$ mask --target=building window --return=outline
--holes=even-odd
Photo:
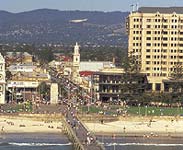
[[[167,25],[163,25],[163,28],[166,29],[169,27]]]
[[[160,83],[156,83],[155,86],[156,89],[154,90],[159,91],[161,90],[161,84]]]
[[[150,49],[146,49],[146,52],[151,52],[151,50]]]
[[[1,63],[0,66],[0,70],[3,70],[3,67]]]
[[[167,35],[169,33],[167,31],[163,31],[162,34]]]
[[[146,43],[146,46],[151,46],[151,43]]]
[[[150,70],[150,67],[146,67],[146,71]]]
[[[169,39],[167,37],[163,37],[162,40],[167,41]]]
[[[151,22],[151,19],[147,19],[147,22]]]
[[[168,22],[168,19],[164,19],[163,17],[163,22],[166,23]]]
[[[147,37],[146,40],[151,40],[151,37]]]
[[[167,44],[165,43],[161,45],[164,47],[167,47]]]

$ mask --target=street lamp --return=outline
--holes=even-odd
[[[117,102],[119,105],[119,93],[117,96]]]
[[[138,113],[140,117],[141,111],[140,102],[138,105],[139,110],[138,108]]]
[[[147,104],[145,107],[145,116],[147,116]]]

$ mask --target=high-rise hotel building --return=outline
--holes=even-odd
[[[129,36],[128,47],[128,52],[135,56],[136,59],[141,68],[141,72],[146,73],[150,84],[150,88],[154,91],[164,91],[164,85],[163,80],[166,80],[170,78],[176,64],[178,63],[183,65],[183,7],[142,7],[135,11],[130,13],[127,19],[127,31]]]

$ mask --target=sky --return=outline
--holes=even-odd
[[[29,11],[30,10],[46,8],[62,10],[80,10],[99,11],[130,11],[131,9],[130,5],[139,3],[138,4],[140,7],[145,6],[164,6],[162,7],[171,6],[176,6],[183,7],[183,0],[0,0],[0,10],[3,10],[16,13],[17,12]]]

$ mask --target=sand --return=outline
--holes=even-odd
[[[21,118],[15,117],[17,118],[11,118],[7,116],[8,117],[3,116],[3,118],[1,115],[0,120],[0,133],[57,133],[62,132],[62,124],[59,120],[58,122],[56,121],[51,122],[37,121],[32,119],[26,118]]]
[[[155,136],[183,136],[183,119],[178,119],[166,117],[162,118],[145,118],[131,117],[128,119],[123,119],[118,121],[112,122],[110,122],[102,124],[100,122],[94,123],[89,123],[85,122],[85,126],[92,132],[96,133],[97,134],[119,134],[124,135],[143,136],[150,136],[148,135]]]
[[[122,118],[118,121],[110,122],[105,122],[104,120],[104,124],[102,124],[98,121],[97,121],[93,123],[84,122],[84,126],[85,125],[87,129],[96,134],[115,134],[135,136],[168,136],[179,136],[183,137],[183,118],[178,118],[178,119],[171,117],[162,117],[164,118],[158,117],[151,118],[137,117],[130,117],[125,118],[121,117]],[[54,121],[48,122],[36,120],[31,118],[21,117],[15,117],[15,118],[8,116],[1,116],[0,119],[0,133],[53,133],[57,133],[62,132],[62,124],[61,120]]]

